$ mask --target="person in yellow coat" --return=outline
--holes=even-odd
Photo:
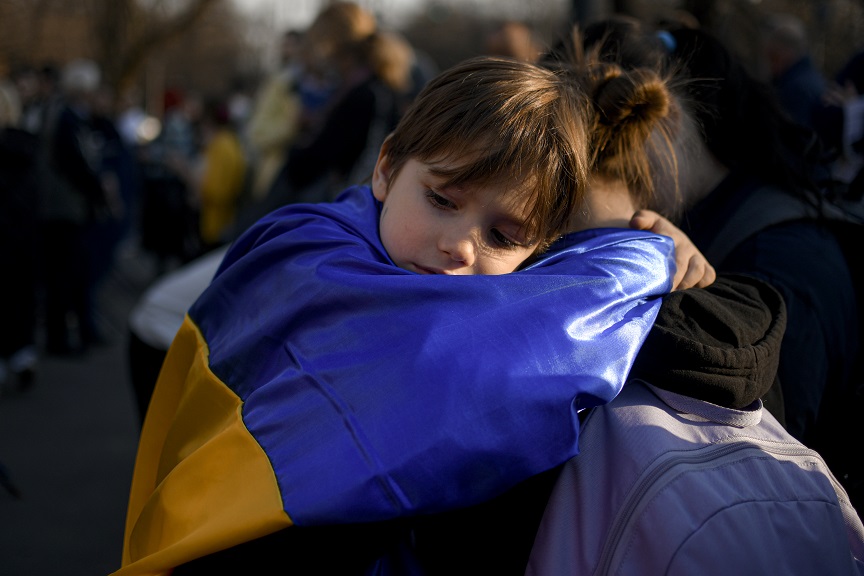
[[[247,167],[247,160],[238,136],[231,122],[226,106],[219,104],[208,105],[203,131],[204,145],[198,183],[199,221],[199,232],[202,251],[207,251],[224,243],[223,235],[234,222],[241,194],[244,189]]]

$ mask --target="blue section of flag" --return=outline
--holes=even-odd
[[[286,511],[298,525],[373,521],[470,505],[491,498],[524,479],[563,462],[577,453],[578,410],[609,401],[617,394],[671,284],[674,248],[670,239],[646,232],[606,228],[568,235],[540,261],[519,272],[501,276],[418,275],[395,267],[386,255],[377,234],[379,206],[367,187],[354,187],[332,203],[287,206],[262,219],[233,244],[212,283],[189,312],[209,345],[211,370],[243,399],[243,421],[272,461]]]

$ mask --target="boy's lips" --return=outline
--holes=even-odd
[[[446,275],[450,273],[438,269],[421,266],[417,264],[414,264],[415,269],[422,274],[435,274],[442,275],[440,274]]]

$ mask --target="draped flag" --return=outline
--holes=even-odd
[[[289,205],[261,219],[232,245],[211,284],[190,309],[163,366],[142,431],[129,503],[121,575],[165,574],[179,564],[294,525],[303,526],[376,521],[447,510],[486,501],[523,480],[566,461],[577,453],[578,411],[610,400],[617,394],[672,282],[674,248],[670,239],[647,232],[622,229],[599,229],[568,235],[539,261],[519,272],[498,276],[419,275],[394,267],[377,235],[380,206],[366,186],[348,189],[333,203]]]

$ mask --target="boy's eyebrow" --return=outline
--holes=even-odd
[[[424,174],[438,178],[444,178],[447,172],[442,169],[436,169],[436,167],[427,163],[423,163],[421,166],[421,170]]]
[[[445,179],[451,177],[461,169],[463,168],[462,166],[456,167],[449,165],[433,164],[435,163],[424,162],[423,164],[424,168],[422,169],[430,175],[441,179]]]

